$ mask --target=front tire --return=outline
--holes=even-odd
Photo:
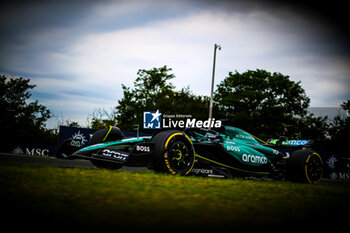
[[[70,155],[71,155],[82,147],[82,144],[81,140],[78,140],[70,138],[70,139],[65,140],[64,142],[59,145],[56,151],[56,158],[63,159],[70,159]]]
[[[113,141],[120,140],[124,138],[124,134],[122,132],[118,127],[110,126],[108,127],[110,128],[101,129],[95,132],[92,136],[89,141],[89,145],[93,145],[96,144],[103,142]]]
[[[153,169],[160,172],[166,172],[172,174],[186,175],[192,170],[195,160],[195,153],[193,145],[191,141],[187,135],[180,131],[174,130],[168,131],[162,131],[156,134],[152,139],[152,141],[155,145],[155,160],[153,165]]]
[[[124,134],[122,132],[118,127],[110,126],[108,127],[110,128],[101,129],[95,132],[90,139],[89,144],[90,145],[98,144],[99,143],[117,140],[120,140],[124,138]],[[122,164],[105,161],[99,160],[92,160],[94,159],[90,160],[93,165],[99,168],[110,169],[119,169],[124,166]]]
[[[322,159],[319,154],[309,149],[298,150],[293,152],[291,156],[287,162],[287,176],[290,180],[298,182],[309,183],[318,183],[320,180],[323,173],[323,164]]]

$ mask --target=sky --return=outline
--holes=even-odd
[[[87,118],[97,109],[111,110],[123,96],[122,84],[132,87],[139,69],[150,69],[167,65],[177,77],[172,80],[177,89],[189,86],[193,93],[199,95],[210,95],[212,72],[214,44],[220,44],[223,50],[217,51],[215,81],[216,86],[231,72],[264,69],[270,72],[279,72],[290,77],[292,81],[300,82],[311,100],[310,107],[338,107],[344,101],[350,98],[350,50],[348,44],[348,26],[345,22],[345,7],[336,1],[314,4],[313,0],[298,4],[289,1],[217,0],[213,1],[207,0],[120,0],[32,1],[12,1],[0,2],[0,73],[8,76],[29,78],[36,86],[32,91],[31,101],[37,100],[50,109],[54,116],[48,123],[48,128],[53,128],[63,121],[78,121],[83,127],[88,124]]]

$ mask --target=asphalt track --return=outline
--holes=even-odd
[[[44,156],[23,155],[17,154],[4,153],[0,153],[0,162],[4,161],[15,162],[34,164],[40,164],[52,166],[71,168],[78,168],[95,169],[99,169],[93,165],[89,160],[76,159],[72,160],[68,159],[59,159],[54,157]],[[130,171],[145,170],[148,168],[144,167],[122,167],[120,170]]]
[[[71,168],[99,169],[94,166],[91,162],[87,160],[77,159],[72,160],[68,159],[59,159],[54,157],[44,156],[23,155],[17,154],[4,153],[0,153],[0,162],[4,161],[15,162],[34,164],[40,164],[52,166]],[[350,186],[350,180],[336,180],[326,179],[322,178],[320,182],[322,184],[337,185],[341,185]],[[119,170],[129,171],[132,172],[142,170],[147,170],[147,167],[123,167]]]

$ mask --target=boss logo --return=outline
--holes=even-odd
[[[227,151],[231,151],[240,152],[240,148],[237,146],[227,146],[226,149]]]
[[[137,145],[136,147],[136,151],[145,152],[150,152],[151,150],[149,146],[143,146]]]

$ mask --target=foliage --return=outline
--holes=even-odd
[[[179,91],[176,91],[174,85],[169,81],[175,77],[175,75],[169,73],[172,69],[165,66],[158,68],[154,68],[150,70],[140,69],[137,74],[138,76],[134,82],[134,89],[122,85],[123,91],[123,98],[119,100],[116,109],[116,117],[118,126],[124,130],[132,130],[135,124],[142,125],[142,117],[143,111],[154,111],[158,109],[164,114],[189,114],[197,118],[203,119],[207,116],[209,101],[208,97],[196,96],[187,88],[183,88]]]
[[[115,126],[116,124],[116,120],[114,116],[115,112],[109,113],[104,109],[95,109],[92,115],[91,128],[94,129],[100,129],[107,128],[110,126]]]
[[[338,116],[331,124],[327,117],[316,117],[307,111],[310,101],[300,83],[290,80],[289,76],[277,72],[273,73],[258,69],[254,71],[250,70],[243,73],[230,73],[217,87],[215,91],[213,117],[217,119],[222,119],[225,124],[239,127],[265,140],[272,137],[277,138],[284,135],[292,139],[311,139],[315,141],[314,148],[326,150],[336,150],[347,143],[343,142],[349,133],[349,118]],[[170,81],[176,76],[170,73],[171,69],[165,66],[148,70],[139,70],[133,89],[122,84],[123,92],[123,98],[119,100],[116,109],[116,118],[109,117],[93,121],[95,129],[117,123],[122,130],[133,130],[136,124],[142,125],[142,111],[160,110],[163,114],[190,114],[194,118],[206,120],[208,116],[209,96],[198,96],[192,93],[189,87],[183,88],[179,91],[175,91],[175,87]],[[349,101],[341,106],[349,112]]]
[[[291,138],[313,139],[317,148],[348,153],[345,147],[350,130],[350,99],[341,105],[344,112],[331,121],[325,117],[316,117],[306,111],[310,101],[300,83],[291,81],[289,77],[280,73],[272,73],[259,69],[255,71],[249,70],[243,73],[230,73],[217,87],[215,92],[213,117],[217,119],[226,119],[226,124],[237,126],[264,139],[285,135]],[[122,85],[123,91],[123,98],[119,100],[116,108],[109,113],[103,109],[95,109],[92,115],[91,127],[95,129],[106,128],[111,125],[117,125],[124,131],[133,131],[136,123],[142,126],[142,111],[150,111],[159,109],[163,114],[185,114],[201,120],[206,120],[208,116],[209,97],[196,95],[187,87],[177,90],[170,81],[176,77],[167,66],[158,68],[153,68],[149,70],[141,69],[137,72],[137,77],[132,88]],[[9,150],[13,143],[19,144],[23,143],[28,144],[33,143],[48,144],[55,145],[57,138],[57,131],[45,129],[45,121],[51,117],[51,111],[37,101],[29,102],[31,95],[30,90],[34,88],[29,79],[19,78],[11,78],[1,75],[0,80],[0,107],[2,111],[0,118],[0,127],[2,134],[7,136],[2,139],[2,150]],[[77,122],[65,121],[68,126],[80,126]]]
[[[73,127],[80,127],[79,123],[75,121],[67,120],[66,119],[65,124],[66,126]]]
[[[308,114],[301,118],[297,118],[296,124],[291,130],[291,135],[292,135],[297,139],[310,139],[314,141],[313,147],[318,149],[327,150],[327,143],[329,140],[329,134],[328,132],[329,128],[329,124],[328,117],[316,117],[312,114]],[[334,149],[328,148],[332,151]]]
[[[249,70],[241,74],[236,71],[235,73],[230,72],[228,76],[217,86],[214,99],[219,108],[220,117],[228,119],[229,124],[233,124],[257,135],[263,138],[272,137],[277,137],[282,134],[289,135],[296,130],[295,128],[299,119],[306,115],[306,110],[309,105],[310,99],[306,96],[305,91],[298,82],[291,81],[288,76],[276,72],[272,73],[259,69],[255,71]]]
[[[330,146],[332,150],[344,153],[344,155],[350,156],[347,144],[348,142],[349,137],[350,133],[350,100],[347,100],[340,105],[345,113],[343,114],[340,113],[339,115],[335,117],[334,121],[330,124],[329,134],[331,138],[330,141]]]
[[[0,116],[0,127],[2,134],[7,136],[2,139],[3,146],[2,150],[7,149],[13,143],[36,143],[40,142],[43,143],[53,137],[53,131],[47,130],[45,128],[45,121],[51,117],[50,109],[49,111],[45,106],[39,104],[38,101],[30,102],[27,100],[31,97],[30,90],[36,86],[29,84],[30,80],[22,78],[9,78],[6,76],[0,76],[0,106],[2,113]]]

